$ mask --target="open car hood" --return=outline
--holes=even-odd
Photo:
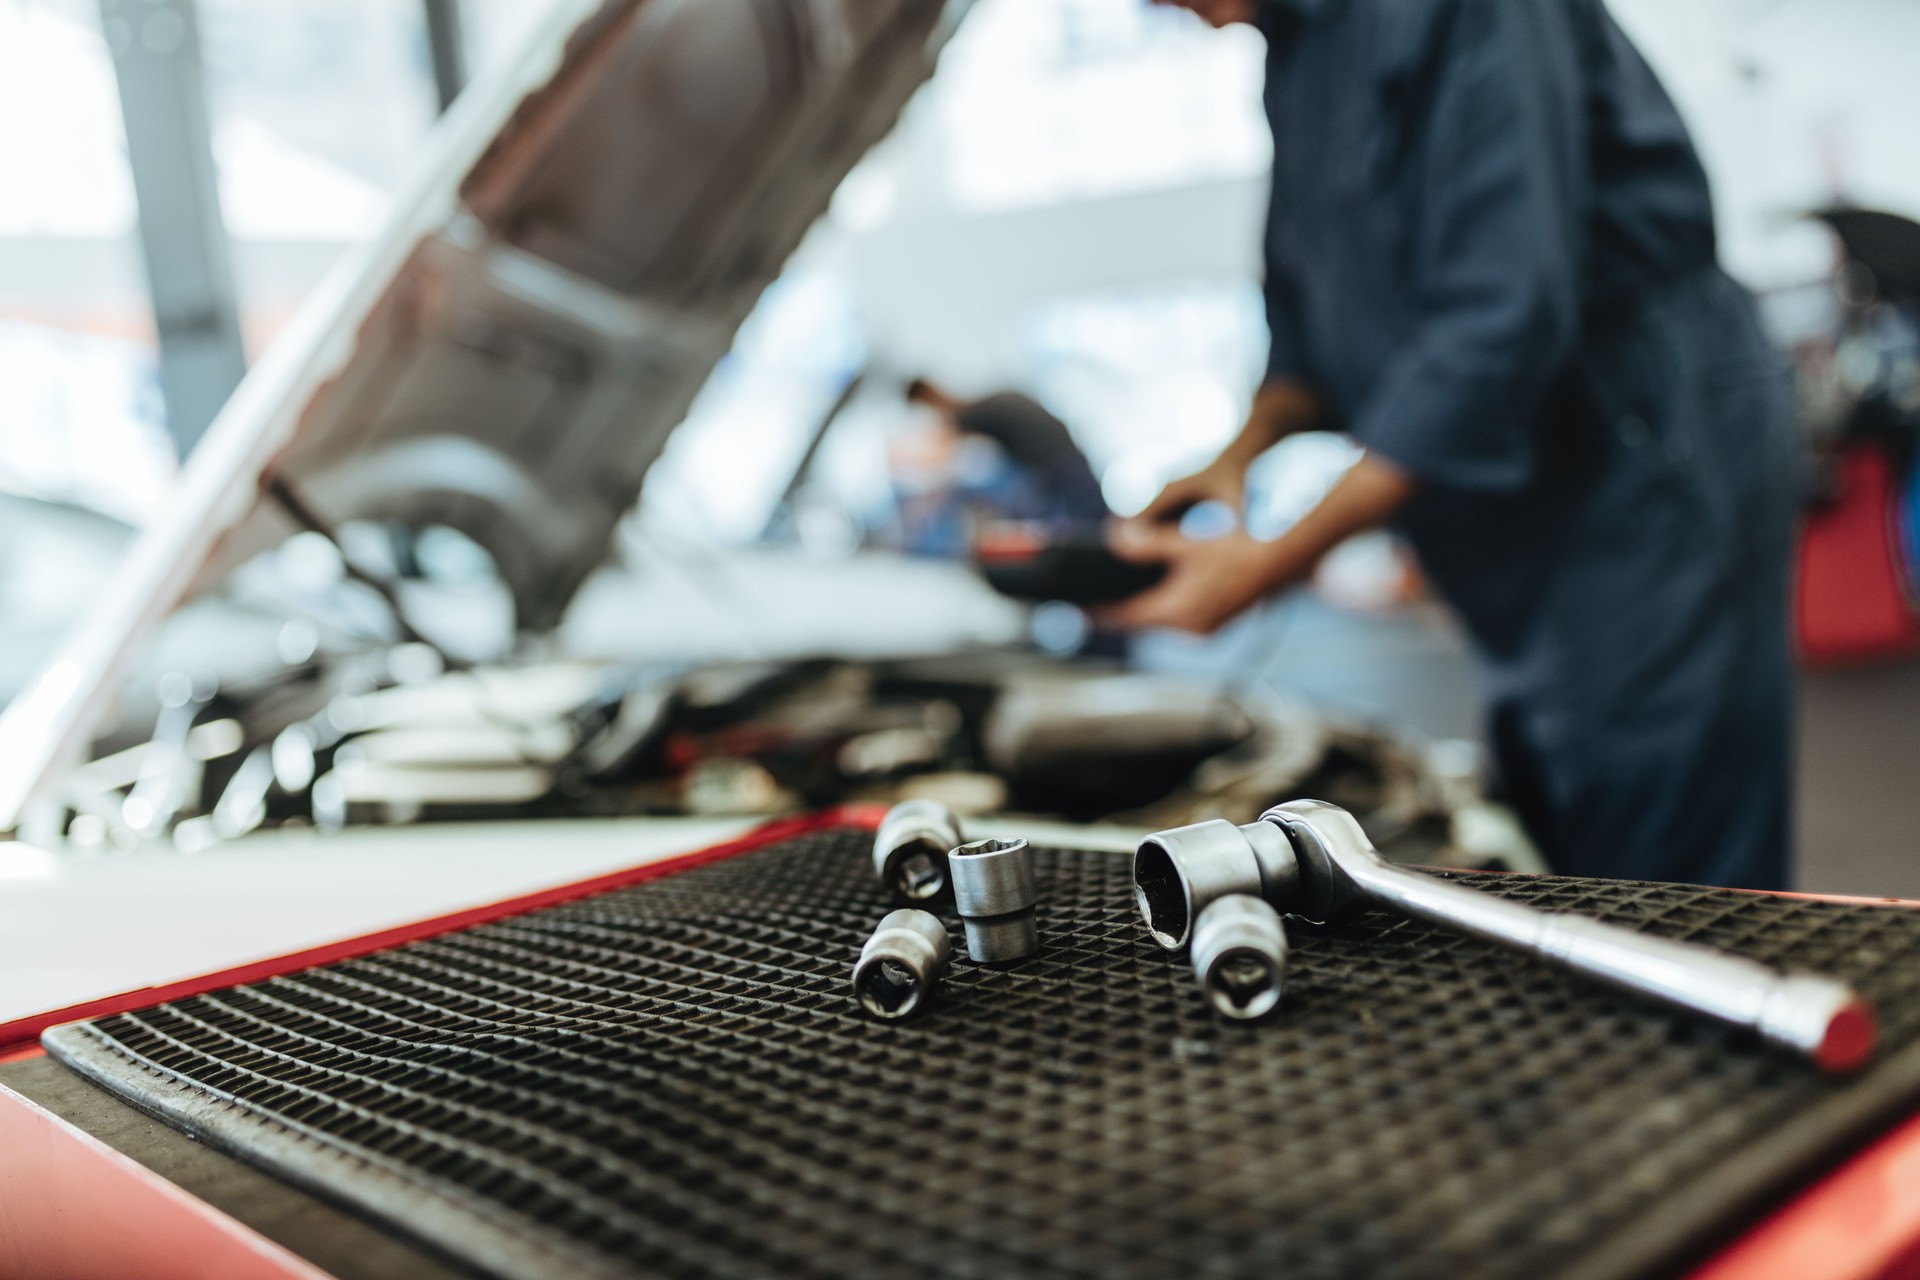
[[[236,565],[298,531],[294,510],[331,525],[366,519],[455,527],[489,550],[511,595],[521,631],[548,631],[606,552],[616,524],[635,502],[644,476],[749,312],[856,161],[889,130],[963,8],[961,0],[563,0],[514,65],[470,87],[443,122],[381,236],[349,254],[247,378],[194,453],[170,508],[147,527],[88,617],[0,720],[0,831],[17,828],[27,808],[80,753],[115,698],[128,655],[181,602],[216,587]]]

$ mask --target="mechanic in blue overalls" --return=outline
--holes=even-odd
[[[1274,591],[1303,580],[1328,550],[1355,532],[1388,523],[1402,534],[1469,632],[1483,667],[1491,746],[1508,797],[1558,871],[1773,889],[1788,880],[1792,732],[1787,600],[1797,454],[1778,374],[1749,296],[1718,269],[1708,185],[1685,128],[1659,83],[1598,0],[1176,0],[1215,25],[1253,21],[1269,39],[1266,106],[1274,137],[1273,190],[1266,246],[1271,362],[1245,430],[1211,467],[1172,486],[1113,538],[1124,555],[1171,564],[1163,585],[1117,609],[1114,622],[1209,632]],[[1203,498],[1240,503],[1247,463],[1283,435],[1309,427],[1349,432],[1365,456],[1313,512],[1278,540],[1187,540],[1169,519]]]

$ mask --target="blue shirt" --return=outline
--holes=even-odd
[[[1266,0],[1274,184],[1266,247],[1271,376],[1306,382],[1336,428],[1421,482],[1399,526],[1475,640],[1493,709],[1495,747],[1531,829],[1566,870],[1763,885],[1784,877],[1788,667],[1785,598],[1795,448],[1752,301],[1717,269],[1709,185],[1673,103],[1598,0]],[[1753,795],[1781,793],[1753,817]]]
[[[1539,409],[1574,355],[1587,316],[1714,261],[1715,245],[1708,185],[1680,119],[1649,70],[1596,0],[1271,0],[1266,105],[1274,136],[1273,190],[1267,246],[1271,376],[1299,376],[1319,389],[1338,426],[1424,479],[1465,488],[1509,490],[1525,485],[1534,470]]]

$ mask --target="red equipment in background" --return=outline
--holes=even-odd
[[[1920,653],[1920,611],[1913,598],[1902,546],[1901,479],[1884,446],[1865,441],[1851,445],[1838,457],[1836,500],[1812,513],[1802,533],[1795,608],[1799,647],[1804,660],[1816,666],[1857,664]]]

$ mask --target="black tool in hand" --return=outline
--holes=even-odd
[[[1158,584],[1166,575],[1166,565],[1123,560],[1108,547],[1101,527],[1085,526],[1051,533],[1022,525],[997,525],[982,531],[975,539],[972,557],[991,587],[1010,598],[1034,601],[1060,601],[1081,605],[1103,605],[1126,600]]]

